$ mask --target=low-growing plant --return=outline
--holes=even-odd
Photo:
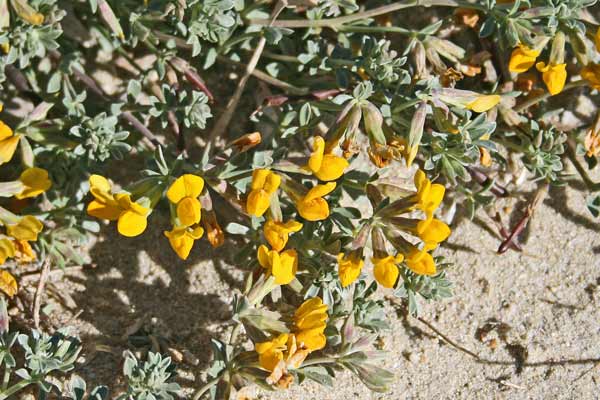
[[[376,339],[389,325],[383,293],[398,298],[410,315],[418,315],[420,303],[452,297],[451,266],[437,251],[451,234],[450,224],[460,215],[492,214],[497,204],[520,195],[511,190],[527,181],[536,191],[518,224],[507,229],[498,221],[502,241],[497,252],[521,249],[518,238],[551,185],[563,185],[580,178],[589,193],[588,207],[595,217],[600,213],[600,184],[588,177],[600,155],[600,115],[593,121],[583,114],[575,126],[557,122],[574,107],[573,93],[596,97],[600,86],[600,30],[593,16],[595,0],[485,0],[359,1],[127,0],[0,0],[0,81],[6,122],[0,122],[0,289],[10,300],[19,293],[20,265],[29,264],[42,269],[31,309],[35,326],[39,328],[40,301],[49,270],[86,263],[81,245],[107,222],[123,237],[139,237],[164,214],[171,220],[163,236],[180,260],[187,260],[204,236],[214,248],[236,249],[222,252],[223,259],[245,271],[245,288],[233,296],[230,339],[214,338],[206,385],[196,390],[193,397],[229,398],[233,390],[252,383],[271,390],[310,380],[334,387],[337,371],[348,370],[373,391],[385,392],[394,381],[393,373],[384,368]],[[41,396],[57,387],[46,376],[72,369],[81,346],[64,331],[19,335],[3,330],[1,355],[7,376],[0,395],[2,399],[35,384]],[[179,393],[170,359],[151,352],[143,364],[128,352],[123,366],[128,388],[122,399],[172,399]],[[67,399],[105,399],[108,389],[99,386],[88,393],[83,379],[72,377]],[[11,349],[16,342],[23,349],[25,366],[18,370]],[[230,97],[225,78],[235,74],[238,83]],[[564,169],[568,159],[579,177]]]

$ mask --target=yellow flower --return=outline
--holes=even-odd
[[[15,257],[19,263],[29,263],[34,261],[37,257],[35,252],[32,248],[28,241],[20,240],[15,240],[14,244],[15,246]]]
[[[406,257],[405,260],[406,264],[410,270],[417,274],[422,275],[435,275],[437,271],[435,263],[433,257],[425,250],[420,250],[416,248],[413,248]]]
[[[272,195],[277,191],[281,182],[281,177],[269,170],[261,169],[255,169],[253,173],[251,185],[251,190],[247,198],[246,208],[248,213],[258,217],[263,215],[269,207]]]
[[[497,105],[501,101],[501,96],[497,95],[480,95],[474,100],[466,105],[466,108],[475,112],[480,113],[485,112],[491,109]]]
[[[600,27],[599,27],[596,33],[594,38],[596,49],[599,53],[600,51]]]
[[[285,351],[287,350],[288,334],[283,333],[270,341],[258,343],[255,344],[255,349],[259,356],[259,363],[262,368],[269,371],[273,371],[279,362],[283,360]]]
[[[113,221],[118,219],[122,211],[111,192],[111,186],[107,179],[99,175],[91,175],[89,179],[90,189],[91,194],[96,198],[88,204],[87,210],[88,214],[97,218]]]
[[[313,152],[310,157],[308,163],[308,167],[319,180],[326,181],[331,181],[336,180],[342,176],[349,164],[346,159],[329,153],[325,153],[325,142],[323,138],[319,136],[314,137]]]
[[[298,258],[297,254],[295,250],[287,250],[280,253],[274,250],[268,250],[267,246],[261,245],[258,250],[257,255],[259,263],[263,268],[267,269],[267,274],[275,276],[275,283],[281,285],[289,284],[294,279],[297,270]]]
[[[11,298],[17,293],[18,289],[17,283],[14,277],[6,270],[2,270],[0,273],[0,290]]]
[[[141,234],[145,229],[147,225],[147,216],[151,210],[131,200],[130,194],[124,193],[111,194],[111,186],[107,179],[99,175],[93,175],[89,177],[90,191],[95,199],[88,204],[87,211],[89,215],[102,219],[111,221],[118,220],[117,228],[119,233],[124,236],[131,237]]]
[[[509,63],[509,69],[511,72],[520,73],[526,72],[528,70],[534,65],[537,58],[540,54],[540,51],[532,49],[524,45],[520,44],[519,47],[515,48],[512,53]]]
[[[347,255],[343,253],[339,253],[337,257],[338,263],[338,272],[340,280],[342,287],[346,287],[355,281],[359,276],[363,268],[364,262],[360,256],[357,252],[352,252]]]
[[[397,282],[399,274],[399,270],[396,264],[397,264],[403,261],[404,257],[401,253],[395,256],[389,255],[383,258],[373,258],[372,261],[374,265],[373,273],[378,283],[387,288],[393,288]]]
[[[600,90],[600,64],[591,63],[586,66],[581,70],[581,74],[582,78],[588,81],[591,87],[597,90]]]
[[[446,240],[451,235],[451,229],[443,222],[434,218],[430,218],[420,221],[417,225],[416,230],[419,237],[425,244],[428,250],[436,248],[438,244]]]
[[[202,191],[204,186],[204,181],[201,177],[191,174],[185,174],[176,179],[167,191],[167,197],[171,203],[176,204],[176,211],[180,226],[190,226],[199,222],[201,217],[201,204],[198,198]]]
[[[268,220],[264,226],[264,234],[267,241],[275,251],[281,251],[287,244],[290,233],[297,232],[302,228],[303,224],[293,220],[291,220],[285,223],[272,220]]]
[[[0,121],[0,165],[9,162],[12,158],[15,152],[20,139],[20,135],[14,135],[12,129],[4,123],[5,122]]]
[[[172,248],[183,261],[187,259],[195,241],[201,238],[204,232],[203,228],[198,226],[198,227],[193,228],[181,226],[179,227],[175,227],[170,231],[164,231],[164,235],[167,237]]]
[[[326,219],[329,215],[329,207],[327,202],[322,197],[333,191],[336,186],[336,182],[330,182],[323,185],[317,185],[309,190],[307,194],[296,202],[297,209],[300,215],[307,220],[312,221],[318,221]]]
[[[440,184],[432,184],[423,171],[418,170],[414,178],[414,182],[418,192],[414,196],[414,201],[417,203],[416,206],[427,214],[427,218],[431,218],[434,212],[442,202],[445,192],[445,187]]]
[[[303,348],[313,351],[319,350],[325,347],[326,343],[326,338],[323,332],[326,327],[326,322],[328,318],[327,311],[327,305],[323,304],[322,300],[318,296],[305,301],[295,312],[294,319],[296,338],[298,344]]]
[[[18,199],[21,199],[35,197],[49,189],[52,184],[48,177],[48,172],[43,169],[34,167],[32,168],[28,168],[22,172],[19,179],[25,188],[19,193],[14,196]]]
[[[4,264],[8,258],[12,258],[15,257],[16,249],[15,249],[13,241],[8,239],[9,238],[4,238],[0,239],[0,265]]]
[[[27,215],[22,217],[18,223],[6,226],[6,230],[8,235],[18,240],[31,241],[36,241],[39,233],[43,228],[43,224],[37,219],[33,216]]]
[[[542,74],[543,79],[549,92],[553,95],[559,94],[564,88],[567,77],[566,64],[551,64],[547,65],[543,62],[536,63],[536,67]]]
[[[118,218],[117,228],[119,233],[124,236],[129,237],[137,236],[144,232],[147,226],[147,217],[149,213],[149,209],[131,200],[130,194],[126,193],[115,194],[115,199],[121,208],[122,210]]]

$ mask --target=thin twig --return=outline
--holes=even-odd
[[[36,329],[39,329],[39,317],[41,302],[42,297],[44,292],[45,284],[48,278],[50,263],[49,259],[46,259],[43,264],[39,282],[35,294],[33,308],[33,313],[34,325]]]
[[[501,236],[503,240],[505,240],[509,239],[510,235],[510,234],[506,229],[504,226],[500,213],[496,212],[495,216],[493,217],[489,216],[496,225]],[[509,244],[514,250],[518,251],[522,251],[522,246],[521,248],[520,244],[513,240],[511,240]]]
[[[266,25],[278,27],[295,28],[324,27],[336,27],[344,24],[385,14],[397,11],[402,9],[419,6],[443,6],[456,7],[463,3],[453,0],[410,0],[408,1],[398,2],[369,10],[341,17],[317,20],[308,20],[304,19],[272,21],[268,19],[253,19],[249,20],[249,24],[254,25]]]
[[[236,110],[246,85],[249,79],[256,67],[266,44],[266,37],[262,36],[259,40],[251,58],[246,67],[245,72],[239,82],[233,95],[227,104],[225,110],[215,124],[209,135],[206,147],[205,148],[205,153],[210,152],[215,143],[217,137],[224,132],[225,132]],[[269,26],[273,25],[272,24],[287,4],[287,0],[280,0],[275,7],[271,15]]]
[[[426,326],[440,337],[451,346],[460,351],[481,362],[481,357],[477,354],[470,350],[458,344],[449,338],[445,335],[431,323],[421,317],[417,316],[416,318],[422,323],[426,325]]]
[[[524,230],[532,217],[534,212],[537,207],[541,202],[548,192],[549,185],[550,184],[546,183],[539,187],[531,204],[526,208],[525,213],[514,228],[512,230],[508,237],[504,240],[497,250],[498,254],[501,254],[507,251],[513,242],[515,238],[519,236]]]
[[[255,68],[251,74],[256,78],[263,81],[268,84],[272,86],[278,87],[286,91],[291,94],[296,95],[305,95],[309,93],[309,89],[304,87],[297,87],[286,82],[273,77],[266,73],[260,70]],[[246,65],[242,63],[235,61],[223,56],[218,56],[218,60],[236,66],[241,67]]]

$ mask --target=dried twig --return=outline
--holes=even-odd
[[[304,19],[292,20],[271,21],[267,19],[251,19],[249,23],[255,25],[266,25],[279,27],[296,28],[321,27],[336,27],[344,24],[385,14],[407,8],[418,6],[446,6],[455,7],[459,5],[459,1],[449,0],[410,0],[408,1],[397,2],[369,10],[341,17],[317,20],[308,20]]]
[[[497,211],[494,217],[489,216],[496,225],[501,236],[503,240],[508,240],[510,236],[510,234],[506,229],[503,223],[500,214]],[[509,243],[510,247],[517,251],[522,251],[522,248],[520,244],[514,240],[511,239]]]
[[[49,259],[46,259],[43,264],[39,282],[35,294],[33,308],[33,316],[35,328],[39,330],[39,317],[41,302],[42,297],[44,292],[45,284],[47,280],[50,267],[50,263]]]
[[[530,205],[526,208],[525,213],[519,221],[511,231],[507,238],[502,242],[497,251],[500,255],[501,254],[507,251],[513,242],[516,237],[517,237],[524,231],[533,215],[534,211],[541,202],[548,192],[549,185],[550,184],[546,183],[541,186],[537,190],[534,198]]]
[[[239,82],[233,95],[227,104],[225,110],[215,124],[209,135],[206,147],[205,148],[205,153],[209,153],[214,145],[216,138],[226,130],[236,110],[246,85],[249,79],[256,67],[266,44],[266,40],[265,36],[262,36],[257,44],[252,56],[246,67],[245,72]],[[287,0],[280,0],[272,11],[269,26],[273,24],[275,20],[287,4]]]

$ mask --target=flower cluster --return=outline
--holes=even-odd
[[[33,199],[37,198],[51,188],[52,183],[46,170],[32,166],[25,166],[21,173],[13,181],[0,182],[0,197],[10,199],[8,203],[0,205],[0,226],[4,227],[4,232],[0,234],[0,265],[4,265],[7,260],[13,258],[20,263],[29,263],[36,260],[36,254],[30,243],[35,242],[43,228],[43,223],[34,215],[25,214],[20,216],[20,212],[28,207]],[[5,122],[0,121],[0,165],[11,162],[22,135],[14,132]],[[0,289],[10,297],[14,296],[18,289],[16,279],[4,268],[0,273]],[[11,166],[10,170],[14,170]]]
[[[258,354],[260,367],[272,373],[267,379],[268,383],[283,387],[289,386],[293,380],[288,370],[298,369],[306,358],[311,352],[323,349],[326,344],[326,338],[324,334],[328,318],[327,307],[318,296],[304,301],[295,312],[293,318],[293,326],[290,333],[282,333],[268,341],[255,344],[255,349]]]

